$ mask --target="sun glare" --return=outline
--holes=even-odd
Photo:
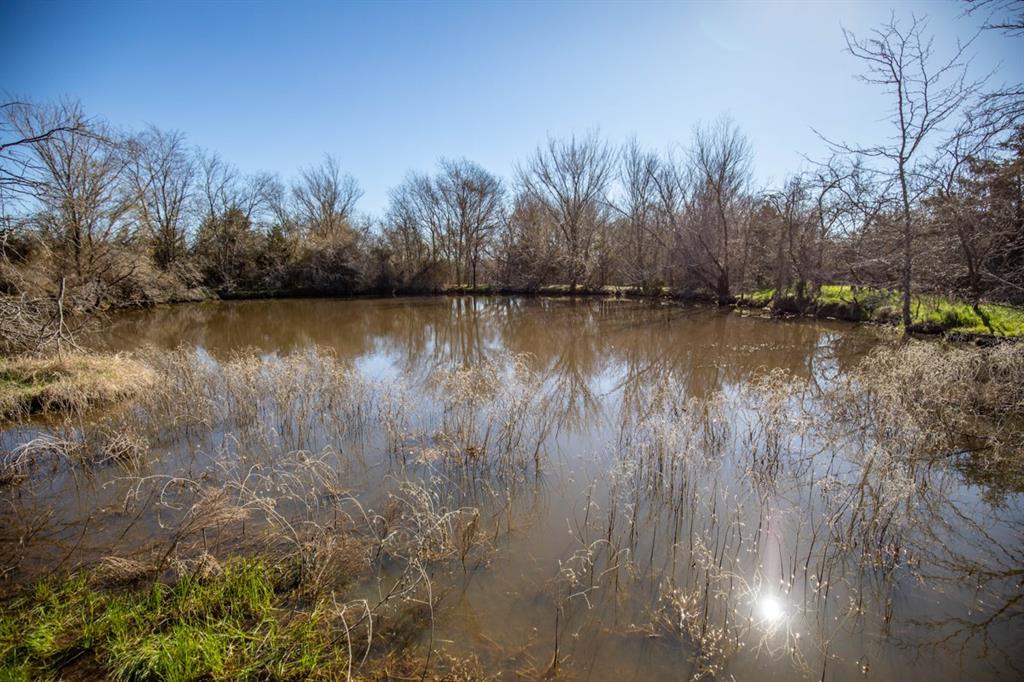
[[[775,597],[771,595],[765,595],[759,599],[758,605],[758,609],[762,619],[768,623],[776,623],[784,617],[785,611],[780,601]]]

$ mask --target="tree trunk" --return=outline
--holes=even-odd
[[[724,305],[728,303],[730,299],[730,287],[728,273],[725,271],[721,271],[719,275],[716,288],[717,299],[718,305]]]
[[[912,322],[911,313],[912,259],[912,221],[905,169],[901,163],[899,171],[903,208],[903,238],[902,291],[902,318],[905,335],[909,330]]]
[[[786,282],[786,278],[785,274],[786,270],[784,240],[781,230],[777,241],[776,266],[775,289],[772,299],[772,308],[778,308],[783,298]]]

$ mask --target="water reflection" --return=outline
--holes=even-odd
[[[418,299],[261,301],[173,307],[123,316],[97,344],[116,349],[192,349],[170,365],[168,404],[145,407],[163,420],[143,428],[152,454],[131,477],[115,467],[86,469],[57,462],[41,478],[39,497],[10,492],[0,552],[11,577],[108,554],[153,551],[171,522],[144,515],[144,499],[163,499],[172,479],[245,481],[249,471],[284,467],[280,479],[294,481],[293,459],[321,463],[331,490],[314,496],[316,506],[348,495],[370,510],[411,479],[426,483],[425,502],[449,509],[478,508],[494,554],[458,572],[439,610],[431,641],[447,641],[453,654],[477,656],[489,671],[531,677],[560,674],[591,679],[766,678],[860,679],[997,677],[1020,673],[1024,520],[1020,495],[1004,494],[996,504],[952,466],[902,456],[913,434],[890,424],[885,442],[867,424],[833,418],[829,391],[875,341],[872,331],[830,322],[774,323],[718,311],[628,301],[462,297]],[[12,453],[47,429],[0,432],[0,447]],[[139,428],[137,415],[115,426]]]
[[[708,398],[727,385],[737,385],[768,369],[780,369],[805,380],[820,382],[854,361],[870,345],[870,333],[855,333],[840,323],[797,321],[776,326],[723,311],[633,301],[495,297],[248,301],[170,307],[123,315],[97,343],[116,350],[131,350],[146,345],[169,349],[182,345],[202,348],[220,360],[237,351],[250,348],[265,354],[286,354],[314,346],[330,349],[343,360],[360,361],[379,373],[424,379],[437,370],[504,360],[511,354],[525,354],[533,368],[546,374],[575,422],[594,412],[599,397],[617,390],[629,391],[670,378],[679,379],[690,397]]]

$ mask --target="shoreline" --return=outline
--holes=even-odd
[[[579,287],[572,291],[568,285],[548,285],[534,288],[483,286],[472,287],[464,286],[425,290],[419,289],[366,289],[358,291],[310,287],[269,290],[205,291],[209,296],[170,300],[130,306],[111,310],[141,310],[166,305],[231,301],[330,299],[346,300],[367,299],[452,297],[461,296],[511,296],[535,298],[605,298],[678,304],[688,306],[727,309],[766,319],[778,320],[799,319],[819,319],[894,328],[899,328],[899,322],[891,319],[872,319],[872,311],[856,301],[841,303],[812,301],[801,307],[789,296],[776,308],[742,293],[721,304],[713,295],[696,292],[666,290],[655,292],[627,286]],[[956,327],[925,321],[911,325],[908,335],[921,338],[941,338],[948,341],[981,345],[1018,342],[1024,339],[1024,335],[992,334],[960,330]]]

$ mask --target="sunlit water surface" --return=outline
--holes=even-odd
[[[439,416],[438,372],[488,365],[507,369],[519,362],[540,381],[535,387],[552,408],[542,448],[531,464],[515,471],[481,470],[450,481],[464,504],[479,506],[487,527],[498,529],[486,557],[441,581],[434,626],[423,642],[457,656],[476,656],[485,670],[509,676],[555,674],[590,680],[684,679],[696,674],[735,679],[993,679],[1019,676],[1024,668],[1021,579],[1024,574],[1021,495],[975,485],[948,462],[885,469],[867,463],[854,435],[823,438],[814,430],[825,392],[878,341],[875,331],[827,321],[774,322],[721,311],[628,301],[466,297],[359,300],[281,300],[188,305],[121,315],[95,344],[116,350],[193,348],[213,364],[247,352],[268,359],[320,348],[373,382],[404,385],[412,414]],[[58,501],[60,511],[28,547],[13,530],[2,537],[9,583],[113,553],[128,553],[159,527],[159,518],[126,524],[122,511],[128,491],[114,468],[88,472],[55,469],[35,508]],[[342,453],[346,488],[369,506],[378,505],[398,478],[452,476],[422,455],[430,434],[407,438],[397,458],[371,417],[359,437],[327,431],[304,434],[304,448]],[[771,419],[748,390],[782,376],[796,411],[783,415],[782,443],[758,442]],[[154,445],[152,470],[201,469],[204,456],[190,440],[172,438]],[[45,430],[40,426],[5,431],[0,441],[6,451]],[[719,406],[708,424],[692,412],[708,400]],[[674,448],[687,456],[664,459]],[[672,394],[656,399],[657,386]]]

